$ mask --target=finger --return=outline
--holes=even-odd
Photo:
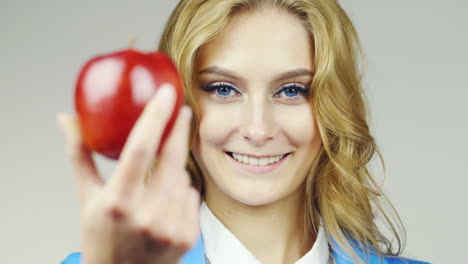
[[[135,225],[140,233],[153,238],[158,241],[162,241],[168,244],[171,240],[169,229],[173,222],[171,216],[172,211],[171,209],[173,197],[159,192],[145,192],[143,198],[144,196],[143,202],[137,205],[135,217]]]
[[[124,195],[131,191],[143,181],[145,174],[156,156],[156,151],[160,143],[161,137],[173,110],[175,101],[175,92],[173,87],[168,84],[164,84],[146,106],[143,112],[137,121],[131,132],[123,149],[120,161],[116,168],[116,176],[111,178],[110,183],[111,188],[115,188],[118,193]]]
[[[180,223],[182,224],[181,229],[184,230],[185,240],[189,243],[190,247],[194,245],[199,235],[199,225],[200,203],[201,199],[200,194],[195,188],[191,187],[189,192],[187,196],[187,200],[185,201],[185,205],[183,209],[183,217],[180,219],[185,219]]]
[[[57,121],[63,132],[66,143],[66,151],[72,163],[74,173],[79,186],[80,196],[83,200],[92,189],[104,183],[97,171],[96,166],[92,157],[91,152],[83,143],[78,123],[75,117],[60,112],[57,116]]]
[[[173,130],[164,146],[158,159],[154,165],[149,181],[153,185],[160,185],[164,182],[168,181],[172,182],[182,175],[179,171],[185,171],[186,160],[188,152],[188,146],[192,113],[188,106],[183,106],[179,113],[179,115],[176,120]],[[164,186],[170,188],[171,186]]]
[[[187,202],[190,198],[191,194],[193,188],[187,186],[174,190],[161,190],[161,192],[147,192],[145,199],[146,203],[141,204],[138,209],[138,226],[142,227],[148,231],[142,233],[147,233],[156,239],[161,241],[165,241],[173,246],[178,247],[185,245],[190,245],[191,234],[186,234],[183,232],[187,229],[186,225],[192,225],[185,217],[187,214]]]
[[[174,204],[173,221],[175,224],[173,227],[172,234],[176,247],[181,255],[190,249],[195,243],[198,237],[199,229],[199,195],[197,190],[191,187],[189,187],[184,189],[184,193],[180,198],[178,202]]]
[[[185,197],[185,192],[181,189],[170,192],[147,192],[146,203],[140,205],[141,210],[140,214],[140,218],[145,225],[149,227],[152,235],[156,238],[173,243],[178,226],[176,221],[180,221],[178,213],[179,206]]]

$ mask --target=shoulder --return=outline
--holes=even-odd
[[[81,264],[81,260],[82,258],[81,253],[77,252],[73,253],[72,253],[69,255],[67,257],[64,261],[61,262],[61,264]]]
[[[431,263],[420,261],[404,258],[387,258],[389,257],[385,258],[386,263],[391,264],[429,264]]]
[[[373,264],[431,264],[426,262],[409,259],[401,257],[385,257],[382,259],[376,254],[366,253],[359,249],[354,248],[356,252],[366,263]],[[352,264],[356,263],[346,254],[341,253],[343,252],[338,252],[333,250],[333,257],[335,261],[335,264]]]

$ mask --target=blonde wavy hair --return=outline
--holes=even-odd
[[[335,249],[342,248],[351,258],[360,263],[366,260],[359,257],[353,248],[358,248],[381,256],[399,256],[404,248],[405,231],[398,215],[368,170],[368,162],[376,155],[383,161],[368,127],[366,105],[362,90],[360,66],[362,53],[357,33],[350,19],[336,0],[181,0],[169,19],[160,41],[159,49],[170,55],[180,71],[185,87],[185,101],[194,111],[191,145],[195,139],[200,119],[200,115],[192,90],[195,84],[194,69],[200,47],[215,37],[224,27],[233,15],[265,6],[274,6],[286,10],[300,20],[309,33],[314,47],[314,75],[311,87],[311,100],[323,144],[319,153],[306,180],[306,230],[316,235],[319,218],[326,231],[329,243]],[[201,195],[205,195],[203,174],[190,151],[187,168],[191,175],[193,185],[200,191]],[[390,234],[386,236],[376,223],[377,216],[382,219]],[[393,246],[392,239],[396,239],[396,251]]]

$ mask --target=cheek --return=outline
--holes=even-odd
[[[316,124],[314,114],[309,105],[304,104],[300,106],[294,107],[286,107],[276,112],[277,120],[276,118],[278,124],[284,132],[288,139],[290,143],[297,147],[299,147],[313,143],[320,143],[320,138]]]
[[[201,117],[199,129],[199,136],[201,143],[206,143],[217,146],[225,143],[235,128],[236,121],[239,117],[237,113],[238,113],[238,106],[232,105],[234,106],[219,105],[207,103],[204,103],[201,109]]]

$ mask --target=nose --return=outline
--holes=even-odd
[[[256,146],[261,146],[272,140],[274,138],[275,130],[274,118],[273,113],[271,107],[264,99],[260,98],[250,98],[242,108],[240,112],[241,117],[240,120],[239,134],[244,138]]]

